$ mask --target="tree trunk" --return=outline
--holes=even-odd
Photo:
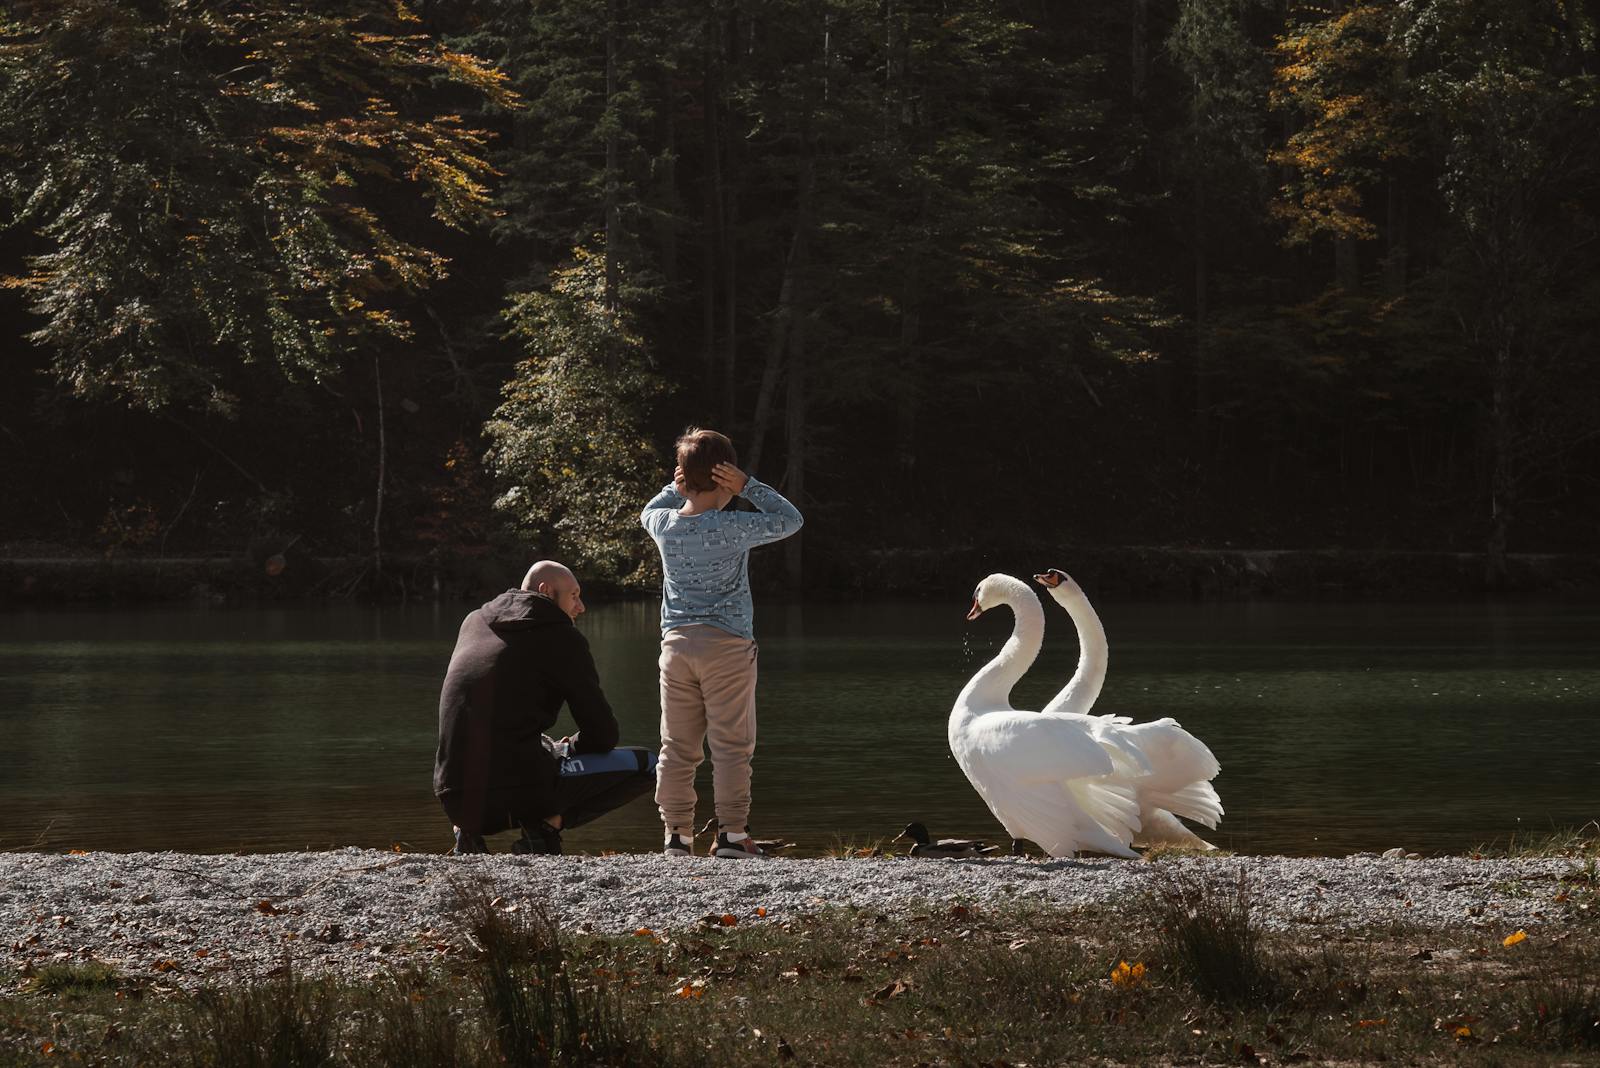
[[[1490,529],[1486,550],[1485,581],[1487,588],[1494,591],[1503,591],[1509,584],[1506,557],[1516,493],[1516,476],[1513,464],[1513,426],[1510,404],[1512,357],[1510,339],[1502,329],[1494,356],[1490,421],[1491,470]]]
[[[620,148],[616,117],[610,114],[605,145],[605,173],[603,195],[605,218],[605,303],[608,311],[615,313],[619,306],[619,272],[616,255],[617,244],[621,236],[619,197]],[[605,35],[606,61],[605,74],[606,109],[609,114],[615,106],[618,93],[618,11],[620,0],[607,0]]]
[[[681,214],[677,188],[676,161],[678,156],[677,133],[677,118],[672,68],[664,67],[661,73],[662,115],[661,133],[664,150],[658,159],[659,181],[657,189],[658,209],[655,213],[657,239],[660,249],[662,273],[669,290],[675,288],[679,278],[678,255],[678,220]]]
[[[924,254],[922,235],[927,225],[932,189],[924,187],[915,228],[917,239],[910,247],[903,278],[896,392],[898,396],[896,419],[895,458],[903,474],[909,474],[914,470],[917,456],[916,441],[920,401],[923,379],[919,356],[922,259]]]
[[[716,297],[718,248],[723,237],[719,210],[720,190],[720,167],[716,112],[718,96],[714,62],[714,46],[711,40],[711,23],[708,19],[702,89],[703,136],[705,147],[705,174],[702,180],[703,201],[702,240],[703,275],[702,308],[704,339],[705,372],[708,385],[715,380],[716,358]]]
[[[798,283],[798,275],[804,264],[807,231],[809,226],[810,202],[815,179],[815,162],[807,158],[801,177],[794,230],[786,260],[773,325],[773,332],[754,410],[746,470],[757,472],[770,419],[772,403],[783,367]]]
[[[723,263],[723,293],[724,297],[723,332],[724,351],[723,362],[723,424],[731,428],[737,405],[738,299],[737,244],[736,240],[738,211],[736,196],[725,191],[726,209],[721,247]]]
[[[1148,12],[1149,0],[1131,0],[1129,7],[1131,12],[1130,55],[1130,99],[1134,109],[1138,110],[1142,102],[1148,77]]]
[[[375,376],[375,389],[377,405],[378,443],[378,456],[374,514],[373,519],[373,544],[374,588],[378,587],[382,577],[383,559],[381,544],[381,521],[385,495],[386,455],[386,425],[381,374],[381,358],[375,354],[373,359]]]
[[[1209,458],[1211,427],[1211,388],[1209,359],[1208,320],[1209,307],[1208,294],[1209,281],[1206,215],[1206,191],[1203,167],[1197,163],[1193,181],[1193,210],[1192,229],[1194,248],[1195,355],[1195,412],[1200,461],[1204,463]]]
[[[1360,275],[1356,241],[1352,238],[1339,236],[1333,239],[1335,266],[1335,283],[1337,287],[1349,293],[1355,294],[1360,289]]]
[[[737,177],[739,173],[738,143],[730,132],[731,123],[718,123],[718,191],[721,274],[723,289],[723,364],[722,405],[723,425],[731,429],[738,409],[738,356],[739,334],[738,304],[739,282],[738,268],[739,214]],[[719,95],[725,72],[732,68],[737,76],[738,53],[737,8],[719,22],[714,43],[718,50]]]
[[[1388,248],[1383,267],[1384,293],[1390,299],[1396,299],[1404,295],[1407,281],[1408,261],[1408,234],[1406,206],[1402,185],[1398,179],[1390,177],[1387,188],[1387,207],[1388,223],[1387,228]]]
[[[786,437],[787,465],[784,481],[786,496],[799,507],[804,508],[806,455],[807,385],[806,314],[802,288],[790,331],[787,385]],[[786,584],[791,591],[801,589],[803,582],[803,532],[790,536],[785,543]]]

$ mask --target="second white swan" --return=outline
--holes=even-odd
[[[1079,585],[1067,573],[1054,568],[1035,577],[1068,612],[1077,628],[1081,658],[1072,679],[1045,708],[1043,712],[1079,718],[1108,751],[1117,767],[1113,780],[1132,789],[1138,803],[1141,830],[1133,840],[1138,845],[1168,844],[1207,849],[1215,848],[1178,820],[1179,815],[1215,829],[1224,811],[1211,781],[1221,768],[1209,748],[1170,717],[1136,725],[1128,717],[1088,715],[1104,684],[1109,656],[1107,637],[1098,616]]]

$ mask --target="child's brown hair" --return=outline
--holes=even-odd
[[[683,473],[684,488],[691,492],[705,492],[717,488],[711,472],[717,463],[737,464],[737,456],[731,440],[726,436],[713,430],[690,427],[676,441],[676,463]]]

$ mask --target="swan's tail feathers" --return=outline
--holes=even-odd
[[[1201,824],[1212,829],[1216,828],[1224,812],[1220,798],[1211,783],[1202,781],[1191,783],[1178,789],[1165,792],[1143,792],[1141,796],[1143,810],[1161,809]]]
[[[1215,846],[1201,838],[1181,822],[1170,812],[1160,808],[1152,809],[1146,808],[1142,813],[1142,829],[1135,841],[1139,846],[1165,845],[1180,846],[1193,849],[1214,850]]]

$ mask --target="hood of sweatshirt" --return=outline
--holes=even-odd
[[[555,602],[536,592],[512,589],[485,603],[480,610],[487,624],[495,631],[521,630],[554,625],[571,625],[572,621]]]

